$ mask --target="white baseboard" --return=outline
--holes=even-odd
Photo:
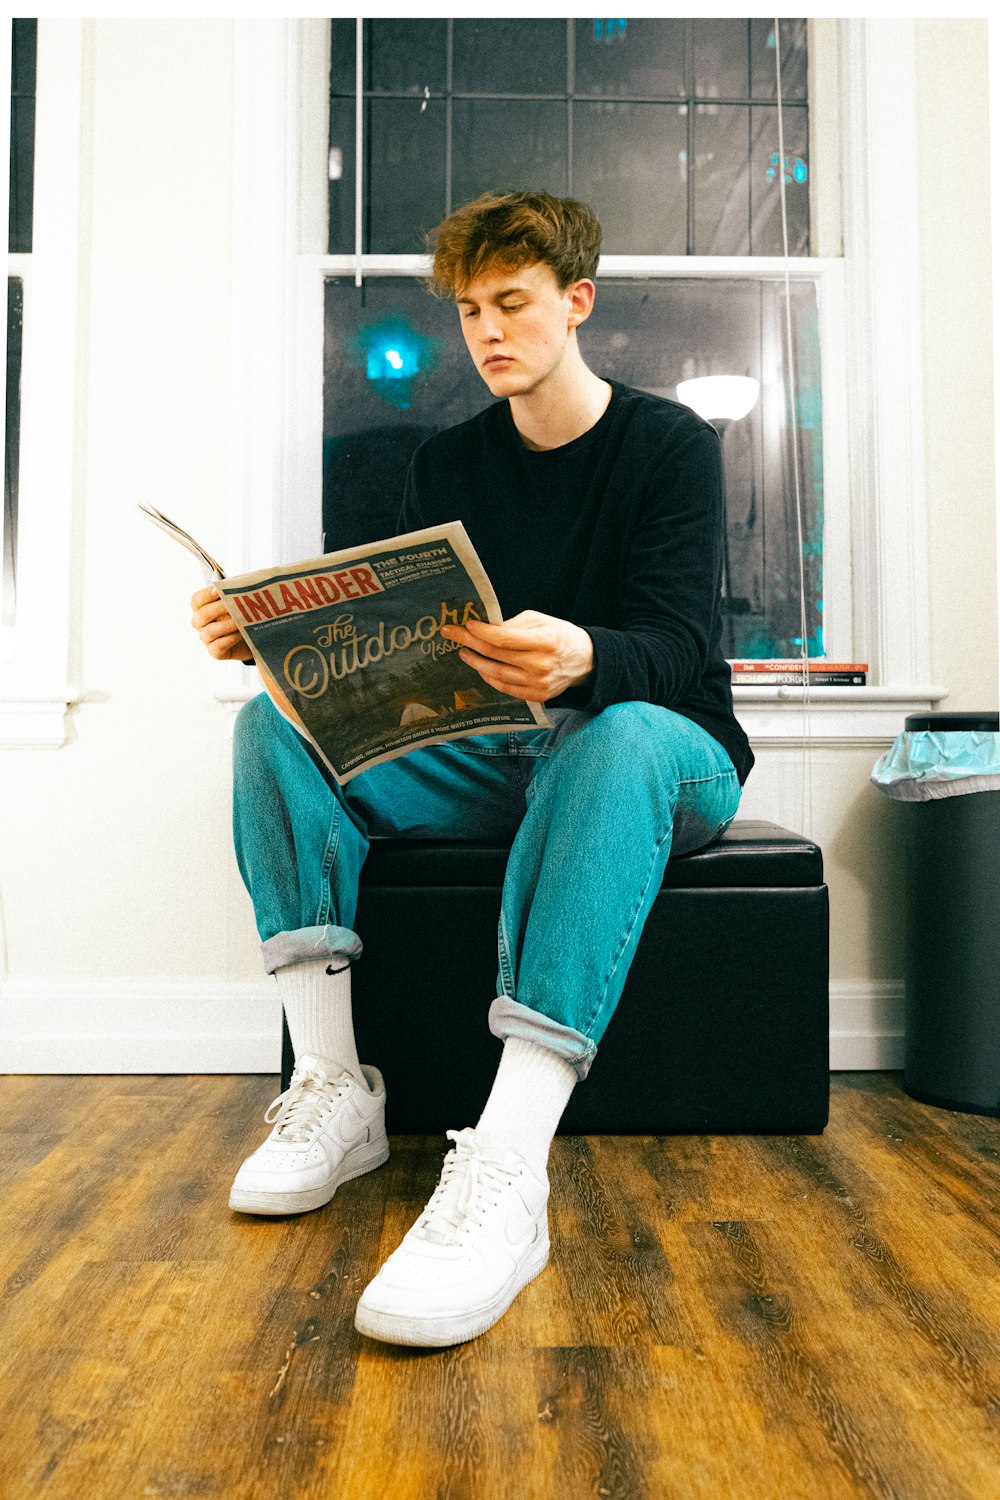
[[[49,980],[10,981],[0,984],[0,1073],[107,1074],[158,1073],[277,1073],[280,1065],[281,1012],[274,981],[166,980],[123,979],[90,981]],[[831,1070],[897,1070],[903,1067],[903,985],[849,980],[831,984]]]
[[[904,987],[902,982],[856,981],[837,981],[830,984],[830,1071],[863,1071],[902,1070],[904,1057]]]
[[[8,1073],[74,1073],[97,1074],[168,1073],[277,1073],[280,1067],[281,1011],[274,980],[251,981],[122,979],[87,981],[6,981],[0,985],[0,1071]]]

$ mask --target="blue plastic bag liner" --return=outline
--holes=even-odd
[[[1000,791],[1000,732],[985,726],[998,724],[997,715],[953,714],[909,716],[906,729],[874,766],[870,779],[883,793],[899,800],[924,801],[984,791]]]

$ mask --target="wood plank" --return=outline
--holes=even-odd
[[[352,1325],[357,1296],[427,1202],[449,1143],[443,1138],[395,1137],[387,1166],[346,1186],[316,1214],[262,1220],[228,1211],[230,1177],[265,1129],[260,1116],[276,1089],[273,1078],[13,1078],[0,1080],[5,1211],[0,1258],[0,1422],[6,1438],[0,1488],[5,1500],[70,1500],[157,1495],[292,1500],[349,1493],[353,1500],[565,1500],[583,1496],[693,1500],[998,1500],[1000,1465],[1000,1121],[934,1109],[907,1098],[896,1075],[834,1075],[831,1125],[822,1137],[558,1137],[550,1163],[553,1260],[495,1328],[473,1343],[442,1351],[399,1349],[358,1337]]]

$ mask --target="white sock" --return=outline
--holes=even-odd
[[[280,966],[275,972],[296,1059],[308,1054],[319,1057],[337,1071],[347,1068],[367,1088],[360,1066],[354,1033],[351,1000],[351,967],[343,958],[327,958]]]
[[[482,1115],[475,1128],[477,1141],[488,1154],[500,1154],[510,1146],[520,1152],[538,1173],[546,1175],[549,1147],[578,1077],[575,1067],[550,1048],[514,1036],[505,1040],[497,1075]]]

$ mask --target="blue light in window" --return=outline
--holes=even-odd
[[[409,379],[419,372],[420,366],[419,349],[414,345],[408,345],[396,336],[390,346],[386,347],[384,339],[376,338],[367,348],[366,368],[368,379],[373,381],[386,380]]]
[[[612,42],[625,36],[628,19],[622,18],[617,19],[594,19],[593,24],[593,33],[595,41],[607,41]]]
[[[790,185],[793,181],[797,184],[802,185],[808,180],[808,167],[801,157],[796,157],[793,168],[789,166],[789,158],[785,155],[783,162],[785,184]],[[765,173],[767,184],[771,185],[777,180],[779,156],[777,152],[772,152],[770,156],[770,163]]]
[[[372,392],[402,411],[410,408],[415,383],[428,375],[438,363],[438,341],[421,334],[400,314],[390,315],[356,331],[346,342],[352,362],[363,370]]]

